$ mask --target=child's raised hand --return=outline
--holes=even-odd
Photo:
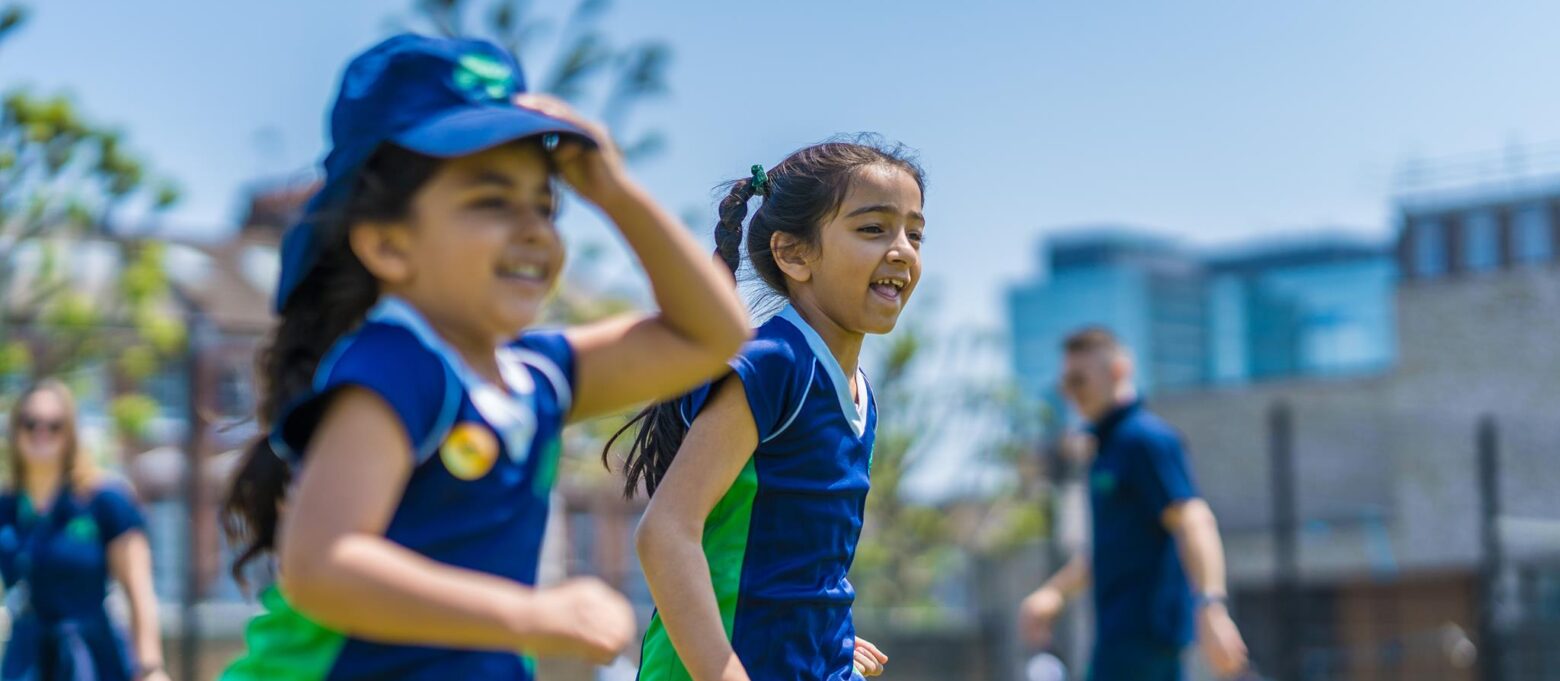
[[[856,671],[864,677],[873,677],[881,675],[884,671],[889,657],[883,653],[873,644],[859,637],[855,639],[854,664]]]
[[[608,664],[627,646],[635,632],[636,625],[632,607],[624,597],[601,580],[587,577],[570,579],[556,586],[537,591],[537,611],[547,622],[536,628],[544,632],[529,639],[526,651],[539,656],[565,656],[582,658],[599,665]]]
[[[620,196],[628,181],[621,155],[612,140],[610,133],[603,125],[586,119],[563,100],[548,95],[529,93],[516,96],[515,103],[519,106],[534,110],[574,125],[588,133],[598,144],[590,145],[575,139],[563,138],[550,154],[563,180],[585,199],[599,206],[604,206]]]

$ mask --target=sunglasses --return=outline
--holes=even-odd
[[[33,434],[41,433],[46,433],[52,435],[58,435],[63,432],[66,423],[62,420],[54,420],[36,419],[29,417],[24,417],[21,421],[21,427],[23,431]]]

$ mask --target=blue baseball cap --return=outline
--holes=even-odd
[[[392,143],[418,153],[441,158],[460,157],[520,139],[541,135],[569,135],[594,144],[588,133],[567,122],[513,104],[514,95],[527,91],[521,67],[509,53],[487,41],[437,38],[405,33],[385,40],[354,58],[345,69],[330,119],[331,148],[323,163],[325,176],[321,189],[308,201],[303,218],[286,232],[280,248],[281,266],[274,307],[280,314],[288,299],[316,264],[324,241],[314,218],[337,207],[349,196],[363,165],[384,143]]]

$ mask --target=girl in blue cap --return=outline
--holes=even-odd
[[[606,662],[625,644],[635,628],[627,601],[593,578],[535,589],[538,555],[564,424],[684,391],[719,371],[748,334],[745,313],[725,274],[627,174],[605,130],[584,121],[560,101],[526,94],[517,63],[491,43],[402,35],[372,48],[348,64],[331,118],[333,148],[325,162],[327,176],[304,221],[285,236],[278,294],[279,323],[259,362],[264,394],[259,413],[271,435],[248,452],[226,502],[225,527],[242,551],[234,572],[265,551],[276,551],[279,580],[261,596],[266,609],[246,630],[248,653],[226,670],[225,679],[531,679],[530,655],[562,655]],[[556,176],[607,216],[640,258],[662,310],[557,332],[528,332],[559,275],[565,254],[554,226]]]
[[[877,409],[857,361],[865,335],[891,332],[920,277],[923,230],[923,171],[901,150],[863,142],[824,143],[800,150],[769,170],[754,165],[752,178],[732,182],[714,230],[721,260],[735,274],[745,252],[754,272],[784,304],[730,364],[731,374],[678,399],[646,409],[626,462],[628,495],[642,484],[652,496],[637,535],[638,552],[658,611],[643,640],[640,681],[810,679],[836,681],[880,674],[888,658],[869,643],[856,639],[851,614],[854,590],[846,578],[863,524]],[[762,199],[748,223],[744,241],[743,222],[753,197]]]

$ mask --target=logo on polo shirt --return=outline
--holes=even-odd
[[[1117,488],[1118,481],[1116,476],[1113,472],[1106,470],[1096,471],[1091,477],[1090,480],[1091,487],[1094,492],[1101,494],[1109,494]]]
[[[64,528],[65,536],[84,542],[93,542],[99,538],[99,527],[92,517],[85,515],[74,517]]]
[[[448,471],[456,478],[468,481],[479,479],[490,471],[498,458],[498,441],[490,430],[480,423],[460,423],[454,427],[439,450],[441,459]]]

